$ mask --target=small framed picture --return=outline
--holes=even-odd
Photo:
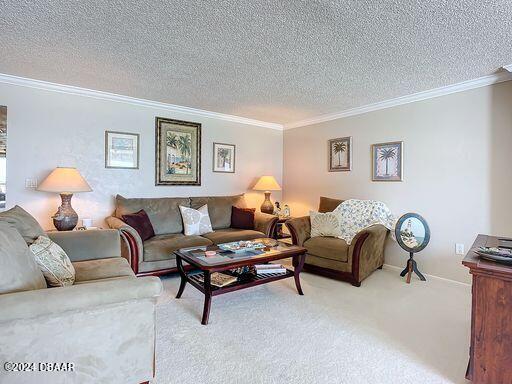
[[[230,144],[218,143],[213,143],[213,172],[234,173],[235,171],[235,145]]]
[[[105,131],[105,167],[108,168],[133,169],[139,169],[139,134],[110,131]]]
[[[352,167],[352,137],[343,137],[329,140],[328,143],[329,159],[328,157],[329,164],[328,168],[329,172],[345,171],[350,171]]]
[[[372,181],[403,181],[403,141],[393,142],[375,144],[372,145]]]

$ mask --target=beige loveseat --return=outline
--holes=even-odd
[[[307,252],[304,270],[340,280],[349,282],[353,285],[359,287],[364,279],[377,269],[383,268],[384,260],[384,250],[386,237],[388,233],[388,229],[382,225],[374,225],[359,232],[349,246],[344,240],[334,237],[311,237],[311,224],[309,215],[288,220],[286,224],[291,234],[293,243],[306,248]],[[333,211],[343,200],[321,197],[318,211],[323,213]]]
[[[155,303],[162,289],[161,281],[155,277],[137,278],[126,261],[120,254],[120,236],[117,230],[57,232],[47,234],[66,251],[76,269],[76,283],[70,287],[47,288],[45,280],[25,242],[13,225],[0,221],[0,363],[0,383],[18,384],[111,383],[136,384],[151,380],[154,374],[155,346]],[[57,363],[64,371],[48,372],[49,366],[38,363]],[[10,372],[14,369],[26,367],[26,372]],[[10,363],[28,363],[24,366],[15,366]]]
[[[257,212],[255,216],[255,226],[254,230],[231,228],[231,216],[232,206],[243,208],[247,206],[243,194],[232,196],[186,197],[144,198],[126,198],[116,195],[115,210],[112,216],[105,219],[110,227],[121,231],[123,238],[123,255],[129,262],[136,275],[160,275],[177,271],[174,251],[184,247],[206,246],[241,240],[249,240],[264,237],[271,237],[278,220],[276,216]],[[207,203],[213,232],[199,236],[184,236],[183,231],[183,225],[179,206],[183,206],[197,209]],[[146,211],[154,230],[155,236],[143,242],[136,230],[125,223],[121,219],[123,215],[137,212],[142,209]]]

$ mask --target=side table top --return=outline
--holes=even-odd
[[[462,261],[462,264],[470,269],[472,274],[479,273],[498,275],[512,279],[512,265],[507,265],[484,259],[479,256],[474,250],[480,247],[498,247],[504,242],[512,242],[512,239],[501,237],[479,234],[472,246]]]

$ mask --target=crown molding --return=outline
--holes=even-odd
[[[196,115],[221,120],[256,126],[278,130],[283,130],[283,124],[268,122],[227,114],[171,104],[143,99],[106,92],[44,81],[4,74],[0,74],[0,83],[20,86],[80,96],[109,101],[119,102],[134,105],[165,110],[175,112]]]
[[[510,72],[501,71],[494,74],[455,84],[425,91],[420,92],[383,101],[349,109],[338,112],[318,116],[311,118],[285,124],[284,125],[285,130],[311,125],[366,113],[424,100],[460,92],[491,85],[506,81],[512,80],[512,64],[502,67]]]

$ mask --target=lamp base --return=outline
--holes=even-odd
[[[78,216],[76,212],[71,205],[71,199],[74,194],[60,194],[62,202],[61,206],[58,209],[57,213],[52,217],[55,228],[59,231],[68,231],[72,230],[76,227],[78,220]]]
[[[270,199],[271,192],[265,192],[264,195],[265,195],[265,199],[260,208],[260,209],[262,213],[273,214],[274,210],[274,206]]]

